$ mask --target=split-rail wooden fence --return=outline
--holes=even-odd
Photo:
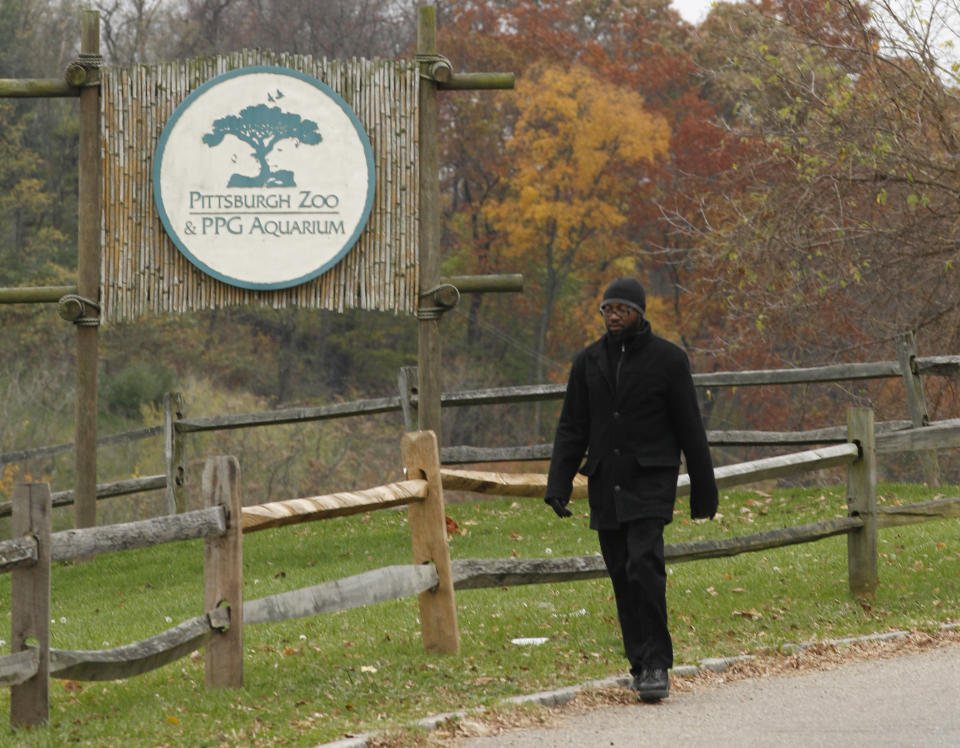
[[[405,434],[401,445],[406,481],[365,490],[243,507],[239,463],[232,457],[208,458],[202,480],[205,509],[136,522],[50,534],[51,496],[48,484],[18,484],[14,498],[13,538],[0,543],[0,571],[12,571],[12,655],[0,657],[0,684],[11,687],[11,725],[41,725],[49,719],[49,678],[96,680],[130,677],[167,664],[205,645],[207,687],[240,687],[243,682],[243,626],[307,616],[418,594],[423,643],[428,652],[451,653],[460,649],[454,590],[569,581],[605,576],[600,556],[540,559],[451,559],[447,542],[443,488],[516,496],[542,496],[546,475],[442,469],[435,435],[430,431]],[[732,538],[671,544],[665,549],[668,563],[728,556],[846,534],[848,539],[848,577],[852,594],[869,597],[877,587],[877,532],[884,527],[960,515],[960,496],[888,508],[876,504],[877,453],[960,447],[960,419],[877,435],[871,409],[849,409],[844,443],[715,469],[718,485],[726,487],[838,466],[847,466],[847,517]],[[101,651],[70,651],[49,648],[50,575],[52,562],[200,537],[204,537],[204,614],[144,641]],[[414,563],[380,569],[345,579],[249,601],[242,600],[242,535],[246,532],[407,504]],[[585,496],[585,481],[577,479],[573,497]],[[678,494],[690,490],[686,474],[678,479]]]

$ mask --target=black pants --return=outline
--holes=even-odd
[[[626,655],[634,675],[638,675],[642,669],[670,669],[673,665],[672,641],[668,630],[666,600],[666,578],[663,535],[664,521],[657,519],[643,519],[630,522],[614,530],[598,530],[601,551],[612,582]]]

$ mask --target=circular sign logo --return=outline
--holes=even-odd
[[[319,80],[287,68],[257,66],[235,70],[210,79],[187,97],[164,126],[152,166],[154,198],[163,226],[179,250],[202,271],[230,285],[259,290],[287,288],[315,278],[337,263],[356,242],[371,212],[375,182],[375,170],[371,145],[355,113],[341,97]]]

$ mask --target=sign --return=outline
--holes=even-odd
[[[256,66],[230,71],[207,81],[186,97],[165,125],[153,161],[154,202],[165,230],[179,250],[199,269],[225,283],[247,289],[264,290],[288,288],[317,277],[338,262],[356,242],[369,217],[374,196],[375,170],[371,145],[355,113],[339,95],[322,82],[298,71],[278,67]]]

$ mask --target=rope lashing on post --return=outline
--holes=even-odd
[[[420,77],[429,80],[440,82],[445,82],[449,80],[452,75],[453,68],[449,59],[442,55],[435,53],[431,54],[419,53],[415,57],[416,61],[421,64],[421,70]]]
[[[415,316],[420,320],[431,320],[441,318],[444,313],[452,309],[459,303],[460,293],[457,287],[448,283],[443,283],[419,295],[420,303]]]
[[[100,325],[100,305],[96,302],[76,294],[67,294],[58,301],[58,313],[64,320],[73,322],[76,326],[89,327],[96,327]]]

